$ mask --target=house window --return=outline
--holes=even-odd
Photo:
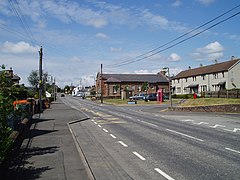
[[[177,80],[178,84],[180,80],[178,78]]]
[[[117,89],[116,86],[113,86],[113,93],[116,94],[117,93]]]
[[[196,81],[196,76],[193,76],[193,81]]]
[[[135,86],[133,84],[132,88],[133,92],[135,90]]]
[[[207,91],[207,85],[203,85],[202,84],[201,89],[202,92]]]
[[[181,87],[177,87],[177,93],[181,93]]]
[[[224,72],[222,72],[222,76],[224,79]]]
[[[189,78],[185,78],[186,83],[187,81],[187,79]]]
[[[202,75],[202,80],[205,80],[205,75]]]
[[[218,79],[218,73],[214,73],[213,75],[213,79]]]
[[[141,86],[138,86],[138,91],[141,91]]]

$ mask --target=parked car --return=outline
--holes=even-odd
[[[133,96],[129,97],[130,100],[141,100],[145,99],[145,98],[147,94],[141,93],[140,94],[136,94]]]
[[[81,98],[84,99],[85,97],[85,93],[81,92],[79,92],[76,96]]]
[[[147,101],[157,101],[157,93],[151,93],[147,95],[144,100]]]
[[[61,97],[65,97],[65,93],[64,95],[62,92]]]

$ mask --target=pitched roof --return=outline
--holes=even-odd
[[[195,76],[199,75],[208,74],[214,73],[227,71],[229,68],[239,61],[240,61],[240,59],[236,59],[232,60],[220,63],[210,65],[196,68],[192,69],[187,69],[189,70],[182,71],[173,78],[173,79],[177,79],[182,78]]]
[[[108,82],[138,82],[159,83],[167,83],[168,81],[168,79],[166,77],[159,73],[160,74],[103,74],[103,79],[107,80],[105,81]]]

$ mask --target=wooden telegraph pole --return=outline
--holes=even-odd
[[[43,88],[42,84],[43,86],[42,79],[42,56],[43,58],[42,45],[39,52],[39,99],[40,113],[42,110],[42,86]]]
[[[103,83],[102,70],[102,63],[101,66],[101,79],[100,83],[101,95],[101,103],[103,103],[103,84],[101,83]]]

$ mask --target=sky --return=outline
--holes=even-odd
[[[8,70],[11,66],[16,74],[21,77],[20,83],[29,86],[27,79],[32,70],[39,70],[39,52],[41,45],[43,49],[43,71],[55,78],[58,86],[63,88],[67,85],[78,85],[89,86],[93,85],[97,74],[103,64],[103,73],[119,74],[126,73],[157,73],[165,67],[169,68],[171,77],[190,66],[194,68],[203,65],[213,64],[216,60],[220,62],[230,60],[232,56],[240,58],[240,13],[240,0],[114,0],[0,0],[0,64],[6,65]]]

